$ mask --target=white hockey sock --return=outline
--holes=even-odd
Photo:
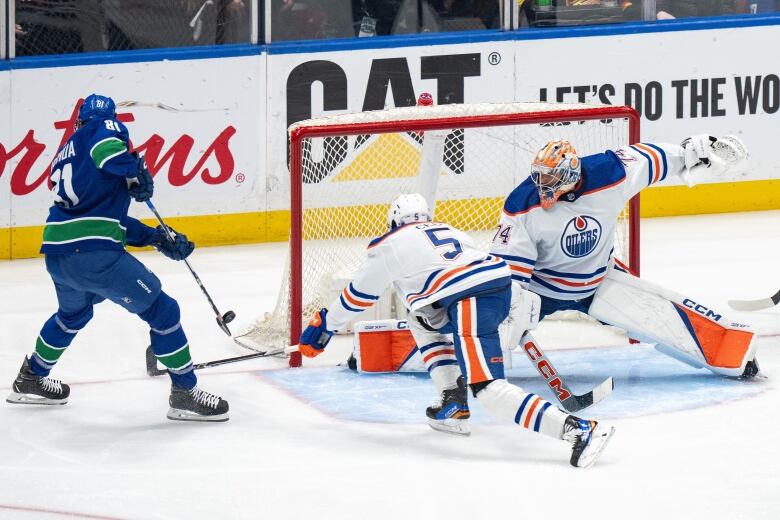
[[[477,398],[493,416],[503,421],[513,422],[527,429],[545,434],[556,439],[561,439],[564,423],[568,415],[550,403],[533,394],[525,392],[520,388],[509,383],[504,378],[494,381],[477,393]]]
[[[457,378],[461,375],[459,365],[441,365],[435,367],[429,371],[431,378],[439,391],[452,389],[457,387]]]

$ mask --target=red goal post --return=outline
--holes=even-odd
[[[494,208],[528,172],[531,157],[547,140],[558,137],[569,138],[582,156],[638,142],[640,134],[640,117],[633,108],[625,106],[536,103],[510,103],[503,104],[443,105],[432,107],[407,107],[314,119],[294,124],[290,128],[290,198],[291,218],[289,272],[289,298],[286,306],[280,297],[276,312],[287,310],[289,318],[289,344],[297,344],[305,320],[304,297],[305,285],[315,284],[305,272],[304,245],[308,240],[320,241],[325,248],[351,237],[360,237],[363,251],[372,234],[382,234],[379,221],[389,202],[399,193],[394,177],[396,169],[415,169],[415,142],[422,148],[425,134],[447,136],[442,165],[436,167],[435,177],[443,192],[449,178],[459,183],[441,204],[442,212],[450,216],[440,216],[438,201],[434,218],[463,228],[462,220],[484,211],[487,217],[482,224],[465,223],[466,231],[481,231],[487,224],[493,229],[498,222],[498,214]],[[356,174],[348,169],[359,162],[364,171],[384,171],[387,177],[367,178],[368,172],[359,173],[355,181],[360,187],[355,196],[346,192],[348,183],[335,184],[327,198],[342,196],[348,198],[352,213],[339,223],[327,224],[339,230],[332,236],[319,230],[305,230],[304,219],[308,212],[316,211],[314,219],[319,223],[330,218],[333,208],[313,209],[304,203],[304,188],[329,182],[331,171],[321,178],[323,163],[337,163],[338,175],[354,179]],[[621,258],[634,272],[639,273],[639,201],[637,196],[629,204],[622,232],[628,235]],[[507,169],[511,178],[501,193],[485,197],[481,190],[499,184],[495,179],[485,177],[493,171]],[[352,228],[369,212],[377,213],[367,231]],[[485,210],[466,205],[477,199],[490,201]],[[291,354],[290,366],[300,366],[300,353]],[[352,151],[361,147],[360,154],[373,156],[369,163]],[[364,194],[374,197],[367,203],[354,200]],[[403,148],[388,148],[390,141],[399,142]],[[384,151],[370,154],[366,151],[371,146]],[[322,258],[312,262],[329,263],[333,261]],[[315,305],[327,306],[330,301],[322,300]],[[475,172],[464,188],[463,180]],[[380,201],[373,196],[378,193],[386,197]],[[416,191],[405,186],[400,191]],[[513,167],[503,168],[505,163],[511,163]]]

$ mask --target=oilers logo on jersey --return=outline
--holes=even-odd
[[[602,236],[602,227],[598,220],[590,216],[585,215],[572,218],[565,226],[561,239],[561,247],[563,251],[568,257],[575,258],[580,258],[586,256],[595,250]]]

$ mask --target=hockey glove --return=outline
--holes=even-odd
[[[315,313],[314,317],[301,335],[299,348],[299,352],[303,355],[310,358],[316,357],[323,352],[334,333],[327,329],[326,321],[327,309],[323,308]]]
[[[134,151],[133,154],[137,161],[137,168],[136,177],[128,179],[128,192],[132,198],[139,202],[144,202],[152,197],[154,190],[154,184],[152,176],[148,170],[144,158],[137,155]]]
[[[716,137],[705,134],[698,134],[687,138],[681,144],[684,150],[685,158],[685,166],[688,171],[697,166],[702,165],[709,168],[710,162],[710,157],[712,153],[712,145],[717,141]]]
[[[194,249],[195,245],[187,239],[186,235],[177,232],[172,229],[170,230],[174,237],[174,241],[171,241],[162,226],[158,226],[155,230],[150,243],[153,246],[164,255],[174,260],[182,260],[188,257]]]

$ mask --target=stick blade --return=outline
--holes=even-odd
[[[167,370],[162,370],[157,367],[157,359],[152,350],[151,344],[146,350],[146,366],[147,374],[151,377],[159,376],[167,373]]]
[[[573,395],[561,401],[562,405],[566,411],[573,413],[589,407],[599,402],[611,394],[614,388],[614,379],[610,376],[592,390],[581,395]]]
[[[763,298],[765,299],[753,300],[729,300],[728,303],[729,307],[738,311],[753,311],[767,309],[775,305],[775,302],[770,298]]]

